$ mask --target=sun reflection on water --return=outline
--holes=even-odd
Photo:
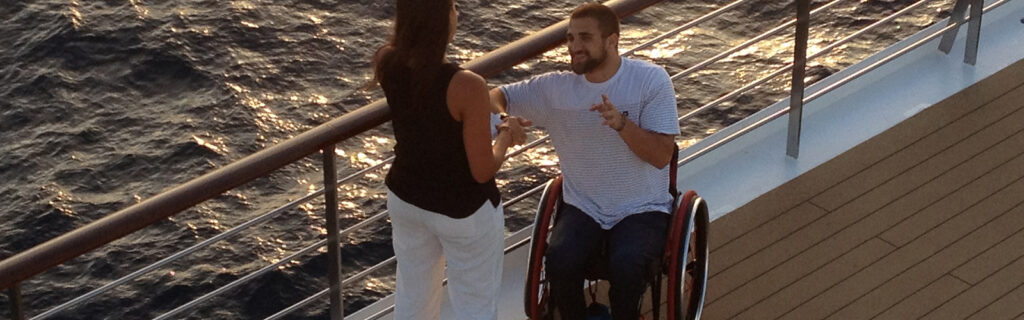
[[[390,292],[394,291],[393,279],[387,282],[383,281],[383,279],[379,278],[372,277],[368,277],[365,281],[364,288],[376,292]]]
[[[541,59],[545,61],[549,61],[563,63],[570,63],[570,59],[567,49],[564,45],[560,47],[552,50],[550,50],[545,52],[541,55]]]
[[[470,49],[462,48],[453,48],[450,56],[454,58],[459,61],[469,61],[484,55],[486,53]]]
[[[218,137],[210,138],[209,140],[201,138],[195,135],[192,135],[193,140],[199,145],[218,154],[224,155],[230,153],[228,149],[225,141],[223,137]],[[211,135],[208,132],[207,135]]]
[[[261,259],[270,263],[276,263],[291,253],[290,252],[288,242],[280,238],[274,237],[269,237],[265,238],[257,235],[252,237],[256,243],[255,252]],[[284,264],[286,267],[288,264]]]
[[[139,19],[144,19],[148,17],[149,15],[149,9],[147,8],[143,5],[141,0],[130,0],[129,2],[130,4],[136,12]]]
[[[682,32],[673,36],[667,38],[644,49],[636,51],[634,54],[649,59],[664,59],[674,57],[688,50],[691,38],[700,28],[693,28]],[[650,30],[643,29],[639,30],[624,30],[620,46],[620,53],[631,49],[637,47],[644,42],[653,37],[656,30]]]
[[[553,149],[546,146],[539,146],[526,151],[522,154],[526,157],[526,162],[537,167],[546,168],[557,168],[558,164],[558,158]]]
[[[325,104],[329,103],[329,101],[327,97],[319,94],[312,94],[309,99],[309,102],[321,105],[325,105]]]
[[[251,10],[256,8],[256,5],[251,2],[242,0],[234,0],[230,2],[231,6],[235,9],[242,10]]]
[[[46,192],[52,194],[51,199],[48,203],[49,206],[58,212],[66,216],[75,216],[76,214],[73,208],[72,204],[75,199],[71,196],[70,192],[55,183],[50,183],[50,184],[42,186],[41,189]]]
[[[69,6],[68,11],[66,15],[71,21],[73,28],[77,30],[81,28],[83,24],[83,18],[80,9],[82,4],[77,0],[69,0]]]

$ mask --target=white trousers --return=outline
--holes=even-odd
[[[419,208],[400,199],[388,190],[387,206],[393,229],[392,239],[397,261],[397,275],[396,302],[394,318],[398,320],[415,319],[439,319],[442,299],[442,283],[447,261],[448,289],[449,299],[455,319],[497,319],[497,302],[503,265],[504,221],[502,204],[495,208],[488,200],[471,216],[461,219],[455,219]]]

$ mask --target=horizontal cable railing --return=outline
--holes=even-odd
[[[942,35],[946,32],[962,26],[964,23],[949,25],[930,34],[924,38],[867,66],[860,70],[821,89],[816,91],[803,99],[805,103],[812,101],[861,76],[909,52]],[[681,166],[757,128],[789,112],[789,107],[785,107],[734,132],[721,138],[706,146],[681,158],[677,165]],[[819,57],[837,47],[850,41],[855,37],[863,34],[866,30],[861,30],[824,48],[818,52],[808,57],[808,60]],[[885,18],[863,29],[872,29],[901,16],[910,10],[904,9]],[[779,75],[792,68],[792,63],[779,69],[771,74],[760,79],[753,83],[762,84],[768,80]],[[983,12],[989,12],[1011,0],[999,0],[983,8]],[[740,91],[747,92],[756,85],[748,85],[733,92],[730,96],[738,96]],[[930,0],[922,0],[909,7],[915,8]],[[712,103],[704,106],[722,104],[722,98]]]
[[[673,80],[690,75],[734,53],[749,47],[778,33],[788,27],[792,27],[796,22],[795,18],[780,26],[765,32],[745,42],[701,62],[683,71],[671,76]],[[763,84],[769,80],[791,69],[792,65],[788,67],[778,70],[769,75],[720,97],[713,101],[695,109],[680,117],[679,121],[684,121],[694,117],[698,114],[702,113],[723,103],[734,99],[744,93]],[[810,12],[812,16],[837,4],[844,0],[835,0]]]
[[[680,121],[685,121],[694,117],[698,114],[732,100],[749,91],[760,86],[778,76],[792,70],[794,64],[790,63],[785,66],[777,69],[769,74],[743,86],[713,101],[691,111],[679,118]],[[921,0],[868,26],[846,37],[829,45],[815,53],[807,57],[808,61],[822,56],[830,52],[834,49],[853,40],[857,37],[880,26],[885,24],[931,1],[932,0]],[[726,142],[731,141],[740,134],[726,139],[720,143],[716,143],[714,148],[707,148],[695,153],[681,159],[679,165],[685,164],[705,153],[713,150]],[[744,133],[748,132],[768,122],[766,121],[758,121],[756,126],[740,129]],[[769,118],[774,119],[787,113],[787,108],[786,112],[776,113],[769,116]],[[812,100],[804,99],[805,103]]]
[[[276,168],[297,160],[293,159],[279,166],[280,150],[308,150],[312,147],[321,147],[325,143],[313,143],[326,138],[331,142],[344,140],[386,121],[386,107],[381,100],[353,112],[353,120],[347,121],[350,115],[346,115],[279,145],[260,152],[151,199],[158,199],[181,189],[199,188],[199,182],[234,184],[215,194],[211,191],[188,202],[196,201],[190,206],[251,180],[249,173],[234,172],[228,169],[246,164],[245,168],[259,167],[263,175]],[[107,291],[201,249],[235,235],[248,228],[266,221],[324,194],[324,189],[319,189],[287,204],[243,223],[233,228],[35,316],[33,319],[44,319],[95,297]],[[495,74],[528,58],[520,56],[525,53],[535,56],[560,43],[564,33],[566,20],[466,64],[467,68],[487,76]],[[298,257],[309,253],[325,245],[328,240],[321,240],[272,264],[259,269],[157,317],[157,319],[168,319],[187,311],[216,296],[248,282]],[[688,76],[735,53],[793,26],[797,21],[794,19],[772,29],[673,75],[672,79]],[[809,102],[929,41],[960,24],[955,24],[946,27],[911,45],[803,99]],[[750,0],[738,0],[658,36],[622,53],[623,57],[631,55],[717,16]],[[793,64],[789,64],[759,79],[689,112],[677,120],[685,121],[704,111],[716,107],[745,93],[792,69]],[[714,149],[787,113],[788,107],[769,115],[681,159],[676,165],[680,166]],[[834,49],[927,3],[930,0],[921,0],[808,56],[808,60],[820,57]],[[394,262],[396,257],[391,257],[342,281],[342,286],[354,283]],[[276,319],[322,298],[329,292],[325,289],[267,318]],[[387,214],[386,209],[339,232],[338,237],[344,237],[372,223],[382,220]],[[342,184],[384,167],[393,161],[395,157],[390,157],[337,181]],[[509,153],[508,157],[513,157],[547,141],[549,137],[543,136]],[[538,193],[543,187],[543,183],[505,202],[509,206]],[[617,8],[620,13],[631,14],[656,1],[645,4],[630,4]],[[23,277],[21,272],[14,277],[0,276],[0,288],[6,288],[26,277],[11,281],[7,278]],[[812,16],[833,7],[843,0],[835,0],[810,11]],[[0,271],[11,269],[24,268],[22,264],[8,263],[10,259],[0,262]],[[261,167],[253,164],[252,158],[263,159],[277,155],[274,161]],[[111,215],[130,214],[135,207],[153,207],[148,201]],[[513,64],[506,63],[502,69],[493,60],[508,60],[510,56],[517,56]],[[57,239],[85,237],[78,234],[84,227]],[[1001,0],[985,8],[986,12],[1008,1]],[[120,220],[104,218],[90,225],[103,221],[112,223]],[[223,183],[229,177],[236,177],[240,180]],[[616,8],[614,3],[625,3],[630,1],[614,1],[609,4]],[[117,232],[129,233],[135,230]]]
[[[387,107],[381,99],[328,122],[287,141],[251,155],[128,208],[114,213],[0,262],[0,290],[15,287],[19,282],[89,251],[193,206],[318,151],[326,147],[384,123],[388,118]],[[491,76],[544,52],[562,42],[567,24],[565,20],[469,62],[464,67],[484,76]],[[605,3],[621,16],[629,16],[661,0],[614,0]],[[262,222],[286,209],[281,209],[257,218]],[[233,235],[236,231],[202,245],[207,246],[212,243]],[[186,249],[185,255],[200,248]],[[315,194],[303,198],[311,199]]]
[[[820,50],[813,55],[809,56],[808,60],[819,57],[865,33],[889,22],[929,2],[929,0],[921,0],[858,31]],[[782,26],[777,27],[754,38],[757,41],[748,41],[729,50],[700,64],[703,67],[711,64],[722,58],[765,39],[781,31],[785,27],[792,27],[796,20],[791,20]],[[324,290],[299,302],[266,319],[276,319],[290,312],[298,309],[323,297],[328,291]],[[741,133],[725,137],[723,140],[730,141],[739,136],[787,113],[790,109],[786,108],[767,117],[741,130]],[[725,96],[733,98],[751,89],[792,68],[791,64],[756,82],[751,86],[742,88]],[[542,190],[543,185],[539,185],[507,202],[506,205],[511,205]],[[548,136],[544,136],[515,151],[511,156],[522,152],[547,140]],[[626,51],[622,55],[630,55],[659,41],[647,41],[639,46]],[[679,166],[715,148],[706,148],[676,163]],[[839,3],[842,0],[837,0],[828,3],[812,11],[812,15],[823,11]],[[677,28],[666,34],[659,35],[656,39],[662,40],[685,29]],[[702,107],[702,111],[715,106],[729,98],[717,100]],[[709,16],[722,14],[722,10],[720,9],[697,19],[705,22]],[[804,102],[809,102],[821,94],[820,92],[814,96],[808,97]],[[692,117],[692,113],[678,119],[681,121]],[[684,27],[692,27],[694,23],[687,23]],[[691,72],[692,68],[682,73]],[[383,263],[394,262],[390,260]],[[734,5],[744,1],[738,1]],[[716,147],[721,144],[715,144]]]
[[[89,300],[118,286],[189,255],[199,250],[231,237],[253,226],[261,224],[287,211],[295,208],[311,200],[324,194],[325,189],[321,188],[285,205],[258,216],[230,229],[145,267],[64,303],[33,317],[32,320],[45,319],[69,308]],[[384,161],[359,171],[339,180],[337,184],[343,184],[360,177],[369,172],[379,169],[394,160],[394,156]],[[364,220],[341,232],[340,236],[344,237],[350,233],[384,217],[385,213],[381,213]]]
[[[680,121],[684,121],[694,117],[698,114],[712,108],[716,107],[745,93],[792,69],[792,63],[787,65],[774,71],[768,75],[752,82],[692,111],[679,118]],[[921,0],[913,4],[846,37],[829,45],[815,53],[807,57],[808,60],[818,58],[836,48],[851,41],[857,37],[897,18],[932,0]],[[806,103],[811,100],[805,100]]]
[[[277,319],[295,310],[297,310],[313,302],[327,294],[326,289],[302,300],[266,319]],[[366,276],[378,270],[391,263],[396,262],[395,257],[392,257],[357,274],[345,280],[347,283],[357,281]],[[506,206],[510,206],[534,195],[543,190],[546,184],[540,184],[527,191],[520,194],[507,201],[502,203]],[[522,243],[517,243],[504,249],[507,254],[512,248],[518,247]]]
[[[713,11],[689,22],[662,34],[623,53],[620,55],[627,56],[631,55],[638,51],[647,48],[666,39],[671,36],[678,34],[702,23],[717,17],[726,12],[744,3],[750,2],[750,0],[739,0],[734,2]]]
[[[954,29],[959,27],[968,22],[964,20],[962,23],[954,24],[946,26],[902,49],[854,73],[849,76],[838,81],[808,96],[805,101],[812,101],[833,90],[899,57]],[[1011,0],[999,0],[984,7],[981,12],[988,12],[1010,1]]]
[[[798,20],[792,19],[781,25],[762,33],[759,35],[703,61],[690,67],[685,70],[670,76],[672,81],[690,75],[737,52],[749,47],[783,31],[794,26]],[[810,16],[812,17],[838,4],[845,0],[834,0],[811,11]]]
[[[186,256],[192,253],[235,235],[248,228],[262,223],[285,212],[322,195],[325,190],[321,188],[283,206],[266,213],[202,242],[100,287],[80,296],[68,301],[32,318],[35,319],[45,319],[69,308],[89,300],[107,291]],[[650,46],[660,42],[668,37],[684,31],[703,22],[714,18],[727,11],[751,0],[739,0],[709,13],[622,53],[623,56],[631,55]],[[388,158],[339,180],[338,185],[343,184],[383,167],[396,159],[392,156]],[[549,137],[545,135],[522,146],[507,155],[511,158],[531,149],[547,141]],[[379,220],[385,216],[384,212],[377,214],[342,232],[341,236],[345,236],[348,231],[364,226]],[[351,90],[341,96],[347,96],[357,91]]]

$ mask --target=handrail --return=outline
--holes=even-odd
[[[931,0],[919,0],[919,1],[896,12],[820,50],[807,58],[808,60],[819,57],[869,31],[893,20],[921,6]],[[705,148],[678,161],[676,165],[680,166],[710,151],[715,149],[721,145],[786,114],[791,110],[787,107],[772,114]],[[327,289],[306,298],[265,319],[277,319],[312,302],[326,294]],[[783,28],[791,26],[796,23],[796,18],[780,26],[766,32],[745,43],[729,49],[734,52],[760,41],[777,32]],[[542,184],[509,200],[505,205],[509,206],[528,197],[541,190],[545,186]],[[543,136],[524,146],[509,155],[510,157],[520,153],[547,140],[548,136]],[[633,54],[654,42],[649,41],[620,54],[624,56]],[[363,271],[361,275],[368,274],[377,270],[387,263],[394,262],[393,259],[382,262]],[[837,4],[840,0],[836,0],[821,6],[809,13],[813,15]],[[772,75],[767,76],[761,80],[765,81],[791,69],[792,64],[782,68]],[[803,102],[809,102],[825,93],[819,91],[814,95],[805,98]],[[697,19],[700,20],[712,15],[719,15],[720,9]],[[346,283],[351,280],[355,280],[359,275],[346,279]],[[663,39],[668,37],[663,34],[655,39]],[[668,33],[677,32],[683,27],[679,27]],[[688,116],[679,117],[680,122]],[[705,66],[714,62],[705,61]],[[692,22],[683,26],[693,26]]]
[[[273,264],[264,267],[244,277],[230,283],[212,292],[202,296],[156,318],[157,319],[166,319],[171,317],[230,289],[237,287],[258,275],[261,275],[281,265]],[[327,289],[304,299],[270,317],[281,316],[297,309],[327,294]],[[340,233],[338,237],[343,237],[347,234],[368,224],[379,220],[386,216],[387,209],[367,219],[363,220]],[[344,280],[344,285],[358,280],[390,263],[395,261],[394,257],[364,270],[358,274]],[[512,157],[522,153],[546,141],[550,137],[545,135],[510,152],[507,157]],[[516,203],[542,190],[542,184],[517,196],[505,202],[506,207]],[[394,160],[394,155],[373,166],[357,172],[342,180],[348,180],[353,177],[378,168]],[[287,257],[283,261],[290,260],[308,252],[314,248],[324,245],[326,241],[319,241]],[[624,56],[634,53],[650,43],[646,43],[620,54]],[[717,16],[720,10],[716,10],[700,19],[705,19],[711,15]],[[739,0],[735,5],[748,0]],[[322,189],[311,195],[322,193]],[[667,38],[664,34],[659,39]],[[694,23],[688,23],[691,27]]]
[[[718,9],[680,27],[676,28],[657,37],[653,40],[637,46],[621,54],[623,56],[630,55],[671,35],[682,31],[697,24],[708,20],[721,14],[726,9],[730,9],[749,0],[738,0],[728,6]],[[510,152],[507,157],[512,157],[522,153],[548,140],[549,136],[545,135]],[[347,233],[383,218],[386,214],[386,210],[367,219],[363,220],[342,232],[339,236],[343,237]],[[543,186],[538,186],[515,197],[506,202],[505,205],[512,205],[541,190]],[[362,170],[341,180],[346,181],[356,176],[378,168],[394,160],[394,155],[371,167]],[[313,301],[316,295],[307,298],[278,313],[283,315]],[[190,306],[200,303],[211,298],[217,294],[207,294],[186,304]],[[166,318],[184,310],[184,306],[173,311],[163,315],[157,319]],[[365,274],[374,271],[389,261],[385,261],[360,273]],[[304,253],[310,248],[325,244],[325,242],[319,242],[299,251]],[[242,282],[237,281],[225,286],[234,288]],[[253,272],[261,274],[270,266]],[[317,195],[324,191],[322,189],[310,195]],[[345,280],[345,284],[355,280],[351,278]],[[217,290],[218,294],[226,290]],[[294,257],[301,254],[295,254],[289,257]],[[327,294],[325,289],[321,294]],[[837,2],[842,0],[834,0]],[[102,288],[93,291],[98,291]]]
[[[240,185],[260,177],[317,151],[332,142],[340,141],[387,121],[388,113],[383,101],[378,101],[367,107],[360,108],[299,135],[282,143],[263,150],[130,207],[111,214],[0,262],[0,288],[5,289],[12,285],[89,251],[170,216]]]
[[[321,188],[283,206],[245,222],[224,232],[190,247],[152,264],[113,281],[35,316],[33,319],[44,319],[78,304],[91,299],[111,289],[192,253],[236,234],[250,227],[268,220],[284,212],[323,194],[325,189]],[[731,9],[750,0],[738,0],[728,5],[722,7],[672,30],[662,34],[621,54],[623,56],[631,55],[670,36],[686,30],[698,24],[714,18]],[[380,168],[394,161],[396,157],[392,156],[372,166],[360,170],[342,179],[338,180],[338,184],[345,183],[366,173]],[[526,151],[546,141],[550,137],[545,135],[516,149],[507,156],[513,157]],[[357,224],[348,230],[342,232],[341,236],[351,229],[376,221],[383,217],[383,212]],[[830,6],[842,0],[835,1],[819,8],[813,14]],[[342,96],[348,96],[357,90],[351,90],[342,94]],[[711,62],[706,61],[703,63],[710,64]],[[530,191],[524,194],[532,194]]]
[[[56,256],[50,247],[62,248],[60,243],[50,243],[65,239],[91,239],[83,230],[101,222],[112,223],[116,221],[125,221],[140,224],[158,214],[169,211],[164,204],[149,203],[160,200],[182,203],[183,208],[169,213],[165,216],[156,218],[154,222],[268,173],[280,167],[316,152],[326,145],[346,139],[387,121],[388,115],[386,104],[379,100],[324,124],[285,142],[244,158],[220,169],[192,180],[178,187],[162,193],[141,203],[115,213],[0,262],[0,290],[7,288],[44,270],[75,257]],[[537,33],[514,42],[465,64],[464,67],[487,77],[493,75],[530,57],[535,56],[559,44],[564,39],[564,29],[567,25],[566,19]],[[69,306],[90,298],[109,288],[122,284],[133,278],[150,271],[210,244],[224,239],[254,224],[263,222],[276,215],[324,192],[320,189],[280,208],[248,221],[243,224],[122,278],[37,316],[45,317],[57,312],[64,306]],[[960,25],[950,25],[929,37],[874,64],[863,70],[804,99],[803,102],[808,102],[899,56],[944,32]],[[29,275],[11,282],[6,282],[10,274],[7,267],[17,271],[20,265],[10,261],[25,254],[34,252],[35,256],[29,255],[22,259],[39,259],[56,262]],[[738,0],[730,4],[644,43],[622,54],[629,55],[704,21],[719,15],[726,9],[734,7],[750,0]],[[680,161],[677,165],[681,165],[757,127],[788,112],[790,108],[785,108],[704,149],[699,151]],[[837,42],[808,57],[809,60],[819,56],[850,40],[923,4],[929,0],[920,1]],[[793,67],[789,65],[754,83],[737,90],[679,118],[680,121],[687,119],[698,112],[717,105],[770,79]],[[646,6],[626,0],[620,0],[607,3],[620,14],[631,14],[659,1],[648,1]],[[99,237],[111,239],[82,250],[80,254],[146,226],[146,224],[132,230],[127,226],[94,227],[95,230],[113,230],[125,233],[115,236]],[[672,79],[695,71],[717,61],[731,53],[727,51],[673,76]],[[789,25],[783,25],[743,44],[732,48],[734,52],[760,41]],[[362,221],[343,231],[344,235],[370,223],[380,220],[386,213],[386,211]],[[379,269],[382,265],[392,262],[392,258],[343,281],[348,284]],[[395,158],[391,157],[381,162],[338,181],[340,183],[370,171],[378,169]],[[547,140],[548,136],[544,136],[511,152],[509,157],[519,154]],[[271,165],[283,161],[291,150],[306,150],[312,148],[311,152],[296,155],[290,160],[279,166]],[[326,290],[294,305],[282,312],[293,310],[325,294]],[[507,204],[515,203],[534,193],[540,188],[534,188],[510,200]],[[223,185],[217,184],[209,187],[206,183],[234,181],[239,183],[214,192]],[[182,192],[173,193],[193,186],[197,187],[201,185],[206,186],[195,193]],[[836,0],[813,10],[813,14],[834,5],[841,0]],[[208,294],[204,297],[216,295],[234,286],[228,285]],[[175,309],[180,311],[205,299],[200,298]],[[1002,0],[984,8],[985,13],[1009,0]],[[239,283],[243,280],[265,272],[258,271],[232,283]],[[266,170],[250,178],[254,173],[242,169],[251,168],[255,170]],[[180,200],[171,199],[187,199],[197,202],[186,205]],[[310,252],[305,249],[292,255],[293,257]],[[324,244],[327,240],[322,240],[310,247],[317,247]],[[276,162],[267,163],[267,160],[252,160],[267,157]],[[513,63],[499,63],[513,58],[517,60]],[[325,138],[330,140],[325,144],[315,144]],[[161,318],[169,317],[173,311],[161,316]],[[540,44],[552,41],[553,44],[545,46]],[[251,165],[255,161],[263,166]],[[246,180],[233,180],[232,177]]]
[[[619,55],[623,56],[631,55],[672,35],[684,31],[689,28],[718,16],[726,11],[750,0],[738,0],[730,4],[715,10],[683,25],[660,35],[655,38],[626,51]],[[506,157],[511,158],[547,141],[549,136],[545,135],[520,147],[509,153]],[[324,290],[297,303],[279,312],[270,318],[286,314],[311,302],[327,292]],[[358,223],[342,232],[341,236],[348,232],[383,218],[387,211],[386,210]],[[543,189],[543,184],[525,192],[504,203],[506,206],[511,205],[524,199]],[[394,160],[394,155],[373,166],[349,176],[345,180],[380,167]],[[388,260],[361,272],[360,274],[367,274],[378,269],[391,260]],[[188,304],[201,302],[199,300],[208,300],[209,296],[204,296],[192,301]],[[818,11],[825,9],[842,0],[836,0],[831,3],[821,7]],[[354,281],[358,275],[344,281]],[[309,247],[323,245],[322,241]],[[305,252],[305,248],[299,252]],[[322,188],[317,193],[322,192]]]
[[[818,57],[847,42],[873,29],[909,12],[926,3],[929,0],[921,0],[840,40],[826,47],[807,58],[808,60]],[[732,140],[766,123],[790,112],[790,108],[786,107],[748,126],[705,149],[699,151],[677,162],[678,167],[705,153],[716,148],[721,144]],[[807,97],[801,102],[809,102],[817,98],[844,83],[848,82],[873,69],[896,58],[930,40],[938,35],[933,35],[887,57],[882,61],[876,63],[846,78],[842,79],[838,83],[817,92],[813,95]],[[306,305],[326,295],[328,289],[324,289],[274,314],[266,319],[277,319]],[[394,256],[369,268],[345,280],[346,284],[353,282],[378,270],[387,264],[395,262]],[[542,189],[543,184],[523,193],[509,200],[505,205],[511,205],[528,197]],[[790,26],[797,21],[794,20],[787,24],[765,33],[744,45],[736,46],[741,48],[762,40],[769,35],[776,33],[778,29]],[[547,140],[548,136],[543,136],[524,146],[509,155],[510,157],[520,153]],[[640,45],[621,54],[623,56],[631,54],[658,41],[652,40]],[[815,9],[811,14],[819,12],[840,2],[837,0]],[[1004,3],[1009,0],[1002,0],[983,10],[986,12]],[[937,32],[938,34],[948,30],[956,26],[949,26]],[[668,37],[665,33],[655,39],[660,40]],[[704,17],[720,14],[720,9]],[[778,71],[783,72],[793,67],[790,65]],[[683,27],[668,32],[677,34]],[[509,247],[511,248],[519,246],[515,244]],[[686,26],[693,26],[692,22]],[[772,79],[774,75],[766,77]],[[507,253],[510,248],[505,248]]]
[[[157,195],[142,202],[121,210],[8,258],[0,262],[0,290],[6,289],[41,272],[177,213],[316,152],[325,147],[380,125],[389,119],[389,113],[384,100],[377,101],[316,127],[293,138],[258,152]],[[564,39],[564,34],[569,20],[563,20],[536,33],[518,40],[464,64],[465,68],[472,70],[485,77],[492,76],[560,44]],[[662,0],[613,0],[605,3],[621,16],[631,15]]]

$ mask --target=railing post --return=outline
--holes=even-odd
[[[962,23],[966,17],[968,7],[970,7],[970,18],[968,28],[967,40],[965,50],[964,62],[972,65],[976,65],[978,47],[979,43],[984,0],[957,0],[952,11],[947,26]],[[951,50],[960,27],[949,30],[942,37],[939,47],[940,51],[948,54]]]
[[[328,263],[329,263],[328,274],[330,285],[330,315],[332,320],[342,320],[344,316],[343,297],[342,299],[341,257],[339,237],[339,232],[337,196],[337,181],[335,163],[335,145],[331,144],[322,150],[323,156],[323,162],[325,193],[325,208],[326,216]]]
[[[965,50],[965,62],[971,65],[975,65],[977,60],[977,55],[980,38],[981,24],[984,4],[984,0],[973,0],[970,10],[971,14],[969,22],[968,31],[967,42]]]
[[[24,315],[22,297],[21,295],[20,284],[16,284],[9,288],[8,292],[10,304],[10,308],[12,319],[17,320],[22,320],[26,319]]]
[[[810,4],[810,0],[796,0],[797,4],[797,12],[796,35],[794,49],[794,59],[792,71],[791,96],[787,145],[787,153],[790,157],[797,158],[799,154],[799,150],[801,126],[804,91],[804,82],[806,63],[806,53],[809,34]]]

